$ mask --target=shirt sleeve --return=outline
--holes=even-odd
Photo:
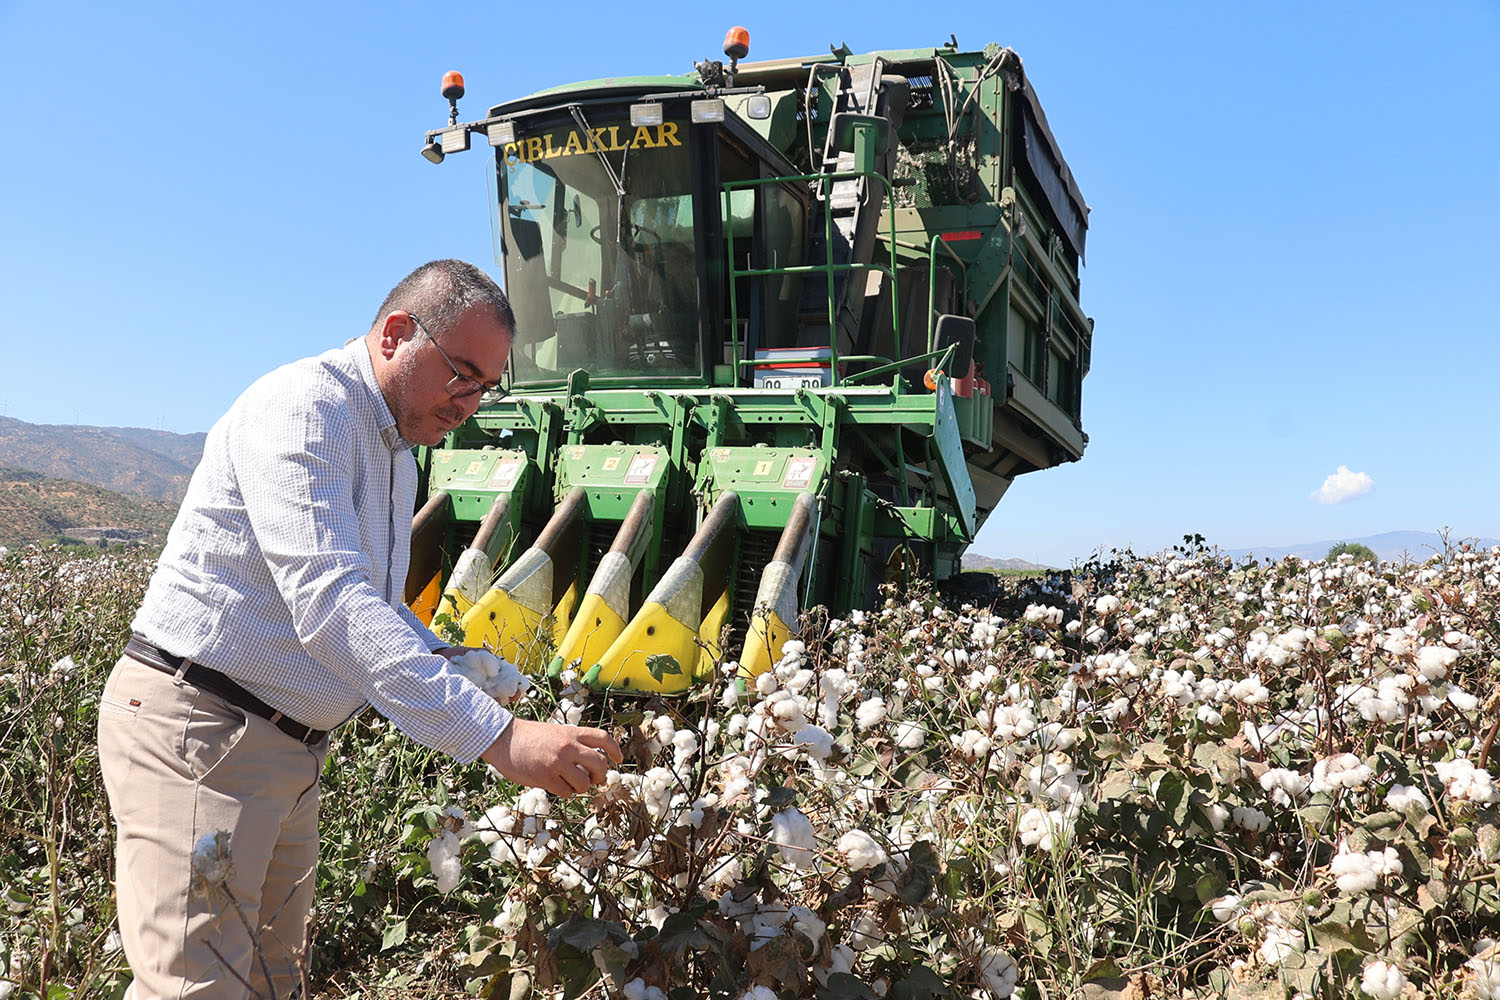
[[[441,639],[426,625],[404,604],[399,604],[394,607],[397,612],[430,651],[445,648],[453,644]]]
[[[298,637],[308,654],[352,687],[414,740],[467,762],[476,759],[510,723],[511,714],[431,650],[442,644],[407,611],[388,604],[372,578],[372,561],[365,551],[353,495],[356,475],[372,477],[366,496],[389,496],[392,466],[357,469],[358,437],[346,402],[305,384],[313,398],[284,393],[240,409],[243,417],[233,429],[232,461],[253,534],[277,588],[288,609]],[[392,516],[384,545],[410,544]]]

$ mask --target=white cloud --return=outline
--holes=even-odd
[[[1356,499],[1371,492],[1375,486],[1373,480],[1367,473],[1351,471],[1347,466],[1340,465],[1336,472],[1327,477],[1320,488],[1310,494],[1311,498],[1327,505],[1333,505]]]

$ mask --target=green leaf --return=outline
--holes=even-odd
[[[767,789],[766,803],[771,809],[779,811],[784,809],[793,804],[797,798],[797,791],[784,786],[773,786]]]
[[[668,916],[662,926],[659,941],[663,952],[671,955],[688,948],[699,950],[708,947],[710,942],[708,937],[699,926],[697,919],[688,913],[678,912]]]
[[[932,998],[947,995],[947,990],[941,978],[925,965],[914,965],[905,978],[892,984],[889,993],[891,1000],[932,1000]]]
[[[1182,774],[1177,772],[1167,772],[1162,777],[1158,785],[1156,796],[1159,803],[1169,816],[1174,826],[1185,827],[1188,816],[1192,789]]]
[[[407,920],[403,918],[387,927],[382,936],[381,950],[385,951],[402,944],[406,941],[408,929]]]
[[[607,937],[607,928],[604,921],[585,917],[575,913],[549,934],[548,944],[553,950],[557,950],[558,942],[566,943],[581,952],[587,953],[603,944]]]
[[[646,666],[651,675],[657,682],[661,682],[665,674],[680,675],[684,672],[674,657],[669,654],[650,654],[646,660]]]
[[[936,877],[940,870],[940,862],[932,845],[926,841],[917,841],[910,850],[911,863],[902,875],[895,894],[903,901],[914,905],[930,898]]]
[[[849,973],[835,972],[828,976],[826,987],[819,995],[830,1000],[876,1000],[876,995],[866,983]]]

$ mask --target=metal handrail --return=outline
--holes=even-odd
[[[925,252],[929,266],[927,354],[893,361],[882,356],[864,355],[840,357],[837,345],[835,275],[844,272],[876,270],[891,280],[892,337],[896,345],[901,345],[899,292],[896,279],[898,245],[921,252],[920,245],[907,244],[896,239],[894,186],[880,172],[851,170],[770,177],[724,182],[721,186],[723,194],[772,184],[864,178],[879,181],[885,188],[889,223],[890,264],[856,262],[835,265],[828,250],[832,244],[832,212],[827,209],[832,195],[827,187],[819,197],[823,204],[825,263],[764,268],[737,269],[734,258],[732,226],[726,226],[726,253],[730,288],[731,364],[736,376],[741,369],[763,363],[763,359],[740,358],[737,278],[771,277],[823,272],[827,288],[830,380],[832,385],[868,378],[943,354],[933,343],[935,332],[935,279],[939,246],[958,266],[962,283],[962,295],[967,298],[968,276],[966,264],[939,234],[933,236]],[[841,361],[881,361],[880,367],[841,378],[838,367]]]
[[[832,213],[827,209],[831,196],[826,188],[821,198],[823,203],[825,262],[820,265],[797,265],[786,267],[737,269],[734,258],[732,226],[726,228],[726,253],[730,283],[731,359],[734,373],[740,370],[736,278],[741,277],[761,277],[822,271],[825,275],[827,291],[831,385],[839,385],[839,379],[834,280],[837,272],[878,270],[892,281],[893,293],[891,297],[893,332],[899,345],[899,304],[894,289],[897,256],[895,242],[895,208],[894,189],[888,178],[875,171],[849,170],[724,182],[721,186],[724,193],[778,183],[865,178],[879,181],[885,187],[890,229],[890,265],[858,262],[834,265],[832,258]]]

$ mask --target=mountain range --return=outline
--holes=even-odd
[[[1222,550],[1236,560],[1252,557],[1262,562],[1278,560],[1290,555],[1309,560],[1323,559],[1332,546],[1345,542],[1364,545],[1372,550],[1380,560],[1421,562],[1444,550],[1443,536],[1435,532],[1409,531],[1393,531],[1356,538],[1344,538],[1289,545],[1258,546],[1250,548]],[[1469,539],[1456,535],[1449,535],[1449,543],[1455,545],[1462,541],[1471,541],[1482,549],[1500,544],[1500,539],[1491,538]]]
[[[0,417],[0,466],[31,471],[55,479],[86,483],[129,495],[179,503],[200,456],[206,436],[203,432],[183,435],[165,431],[136,428],[33,424],[9,417]]]

